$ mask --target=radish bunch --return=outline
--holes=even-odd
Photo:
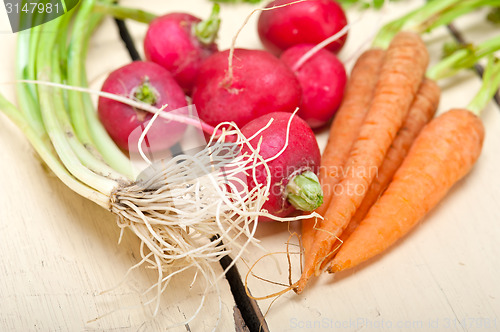
[[[343,66],[334,53],[341,49],[346,39],[345,35],[323,48],[316,49],[315,45],[344,28],[346,19],[341,7],[332,0],[313,0],[292,4],[292,0],[276,0],[267,6],[287,6],[262,12],[258,22],[259,35],[267,51],[241,48],[219,51],[216,40],[220,23],[219,6],[215,3],[211,16],[205,21],[186,13],[171,13],[158,17],[151,21],[144,40],[144,51],[148,61],[132,63],[114,71],[107,79],[102,90],[148,104],[157,109],[167,104],[163,114],[187,106],[186,95],[190,97],[206,133],[212,135],[215,128],[231,128],[231,124],[238,126],[245,137],[251,137],[250,145],[257,149],[263,158],[271,160],[267,166],[272,174],[269,197],[263,208],[272,216],[280,218],[293,214],[297,210],[312,211],[322,203],[322,195],[317,176],[320,159],[320,152],[312,129],[321,128],[332,118],[342,99],[347,77]],[[138,143],[132,134],[136,128],[148,126],[153,114],[102,96],[99,101],[99,117],[113,140],[124,150],[136,149]],[[154,143],[153,149],[168,149],[181,138],[186,128],[185,121],[158,121],[149,130],[145,141]],[[249,188],[262,185],[264,170],[259,168],[257,174],[248,179]]]

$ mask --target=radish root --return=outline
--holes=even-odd
[[[356,22],[349,24],[345,26],[339,31],[333,35],[327,38],[312,48],[301,57],[294,65],[292,69],[294,72],[300,69],[300,67],[319,51],[333,42],[344,36],[357,21]]]

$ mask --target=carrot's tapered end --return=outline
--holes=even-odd
[[[304,289],[308,281],[313,275],[317,277],[321,272],[321,260],[318,258],[322,256],[320,256],[317,252],[316,254],[306,258],[305,264],[305,268],[300,279],[299,280],[297,286],[294,290],[299,295]]]
[[[298,282],[296,287],[294,290],[296,294],[298,294],[302,293],[302,292],[306,286],[308,281],[313,274],[314,272],[314,268],[305,269],[301,277]]]
[[[304,270],[300,279],[294,291],[299,294],[303,291],[307,283],[311,276],[319,276],[322,270],[329,260],[332,252],[327,249],[331,247],[335,240],[331,240],[329,236],[322,233],[320,234],[316,234],[314,243],[308,255],[306,251],[306,253]]]
[[[338,272],[342,270],[343,270],[341,266],[337,264],[332,264],[327,268],[327,272],[331,274]]]
[[[327,271],[330,273],[334,273],[346,270],[351,268],[358,264],[357,263],[356,259],[346,259],[341,255],[343,254],[339,254],[331,261]]]
[[[293,290],[298,294],[300,294],[304,289],[307,283],[310,278],[315,272],[315,266],[316,256],[312,254],[308,255],[306,255],[305,261],[305,265],[304,270],[298,282],[297,287]]]
[[[302,276],[297,285],[294,289],[295,293],[297,294],[301,294],[303,291],[307,283],[308,278],[303,278]]]

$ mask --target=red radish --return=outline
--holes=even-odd
[[[267,163],[271,176],[271,185],[269,197],[262,208],[277,217],[285,217],[297,210],[311,211],[321,205],[323,197],[317,174],[319,170],[321,155],[314,133],[307,123],[296,115],[284,112],[277,112],[264,115],[253,120],[242,128],[242,132],[245,137],[251,137],[267,125],[272,118],[272,124],[249,142],[255,149],[260,145],[259,154],[265,159],[276,157]],[[257,183],[266,185],[268,173],[262,165],[256,167],[255,171]],[[248,179],[249,190],[254,188],[256,184],[251,173]],[[288,131],[288,125],[292,116],[293,117]],[[248,149],[244,147],[243,154]],[[286,144],[288,134],[288,146]],[[271,220],[267,218],[263,220]]]
[[[291,68],[295,73],[300,83],[302,90],[302,99],[299,110],[298,115],[303,119],[314,129],[324,126],[333,116],[339,107],[342,100],[347,79],[346,71],[341,61],[332,53],[323,49],[318,50],[314,55],[302,64],[298,62],[304,55],[314,47],[314,45],[306,44],[300,44],[287,49],[281,56],[281,60]]]
[[[215,53],[204,62],[200,69],[193,92],[193,103],[196,107],[200,118],[207,123],[213,126],[225,121],[234,121],[240,128],[252,120],[264,114],[275,112],[293,112],[299,105],[301,97],[300,85],[294,74],[284,63],[268,52],[259,50],[235,49],[232,68],[232,75],[228,75],[228,62],[229,50]]]
[[[198,18],[192,15],[185,13],[171,13],[157,18],[150,23],[144,42],[144,50],[147,59],[156,63],[162,66],[171,72],[175,79],[186,93],[190,93],[202,61],[218,50],[215,40],[219,29],[220,21],[218,16],[219,10],[219,5],[215,4],[212,14],[207,21],[202,21]]]
[[[308,0],[272,10],[262,11],[258,21],[258,30],[259,36],[266,49],[273,53],[278,55],[283,51],[295,45],[304,43],[317,44],[338,32],[347,25],[347,21],[345,13],[339,4],[332,0]],[[333,42],[325,48],[335,53],[339,52],[345,42],[347,35],[344,36]],[[266,8],[288,4],[297,0],[275,0],[269,4]]]
[[[184,93],[168,71],[155,63],[149,62],[136,61],[126,65],[112,72],[105,81],[102,87],[102,91],[128,97],[158,107],[168,104],[164,112],[176,110],[187,106]],[[100,120],[111,137],[120,148],[129,151],[129,136],[133,131],[141,126],[145,127],[154,114],[137,109],[125,104],[100,96],[98,104],[98,113]],[[186,125],[176,122],[168,122],[158,117],[146,136],[147,142],[152,150],[161,150],[166,149],[175,144],[184,133]],[[136,149],[138,144],[131,144],[130,148]]]

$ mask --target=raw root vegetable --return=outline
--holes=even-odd
[[[387,153],[384,161],[379,170],[377,177],[374,179],[363,200],[352,219],[340,236],[340,241],[345,241],[356,228],[366,215],[371,207],[387,187],[391,181],[395,173],[401,165],[414,141],[422,129],[434,116],[439,104],[440,94],[440,89],[436,82],[426,78],[422,83],[415,99],[402,126]]]
[[[292,46],[305,43],[312,44],[317,44],[338,32],[347,25],[346,15],[340,5],[333,0],[309,0],[292,4],[284,7],[262,12],[259,17],[258,24],[258,30],[259,36],[265,48],[274,54],[279,54]],[[334,53],[338,53],[343,46],[348,35],[345,35],[328,45],[326,48]],[[266,8],[282,5],[294,2],[293,0],[276,0],[269,4]]]
[[[136,100],[158,108],[167,105],[163,112],[175,111],[175,113],[187,113],[186,107],[188,103],[182,90],[167,70],[152,62],[135,61],[115,70],[109,75],[103,84],[102,91]],[[144,129],[152,118],[152,114],[111,99],[99,97],[98,110],[99,118],[114,142],[122,149],[126,151],[130,149],[136,152],[140,132],[135,129]],[[161,151],[167,149],[177,143],[185,132],[186,126],[180,123],[159,119],[148,132],[146,138],[147,148],[152,151]]]
[[[305,259],[305,268],[296,291],[300,293],[304,288],[309,278],[314,274],[319,274],[322,264],[331,257],[332,247],[358,208],[384,159],[387,151],[406,117],[411,104],[423,79],[428,62],[428,55],[426,47],[418,35],[408,32],[400,32],[392,41],[387,51],[371,104],[357,138],[353,145],[349,157],[345,163],[351,170],[345,174],[338,185],[342,193],[332,200],[321,224],[315,235],[314,242],[309,255]]]
[[[373,95],[385,55],[385,51],[376,49],[370,49],[361,54],[353,67],[350,78],[347,84],[345,95],[340,108],[335,117],[330,129],[328,141],[322,156],[319,177],[324,197],[324,203],[315,211],[322,216],[326,213],[331,199],[334,195],[334,189],[340,179],[345,167],[345,162],[349,155],[350,150],[358,135]],[[315,226],[319,226],[319,221],[314,218],[302,221],[302,242],[305,254],[309,254],[314,240]]]
[[[456,109],[447,112],[432,121],[428,126],[424,128],[412,147],[407,157],[395,175],[389,187],[368,213],[366,217],[343,244],[331,264],[330,272],[336,272],[353,267],[366,260],[382,252],[414,227],[421,218],[442,199],[453,185],[470,171],[480,154],[484,137],[484,128],[480,119],[468,110]]]
[[[217,45],[215,41],[219,30],[220,20],[218,16],[219,12],[219,4],[214,4],[213,11],[209,19],[204,22],[192,15],[185,13],[171,13],[157,18],[152,21],[149,26],[144,41],[144,50],[147,59],[160,65],[172,73],[175,79],[186,93],[190,94],[202,62],[205,59],[218,50]]]
[[[303,119],[314,129],[322,127],[328,123],[338,109],[342,100],[347,79],[346,71],[342,63],[334,54],[323,49],[318,50],[314,55],[302,64],[298,62],[304,55],[314,47],[314,45],[306,44],[300,44],[287,49],[279,58],[294,71],[302,88],[302,98],[299,109],[298,115]]]
[[[481,111],[497,91],[500,84],[500,65],[491,58],[484,72],[482,87],[466,109],[453,109],[432,120],[420,133],[386,191],[371,208],[367,215],[344,243],[331,263],[329,272],[338,272],[355,266],[381,253],[406,234],[434,207],[441,201],[452,186],[469,172],[480,156],[484,138],[484,126],[479,116]]]
[[[270,191],[268,199],[262,209],[277,217],[287,217],[297,210],[306,211],[312,211],[323,203],[323,197],[317,176],[320,162],[320,151],[314,133],[304,120],[293,114],[281,112],[277,112],[264,115],[250,122],[241,129],[242,133],[245,137],[252,138],[249,142],[266,161],[266,167],[258,165],[255,169],[255,178],[249,175],[248,184],[250,189],[261,183],[267,183],[268,171],[270,175]],[[266,129],[262,130],[270,121],[272,121]],[[243,152],[247,151],[248,147],[244,147]]]
[[[284,63],[268,52],[260,50],[234,49],[232,72],[228,72],[229,66],[228,62],[229,50],[213,54],[202,64],[197,78],[192,97],[200,118],[208,124],[215,126],[222,122],[233,121],[238,127],[242,127],[250,121],[262,115],[274,112],[292,112],[299,106],[301,98],[301,89],[298,81],[294,74]]]

